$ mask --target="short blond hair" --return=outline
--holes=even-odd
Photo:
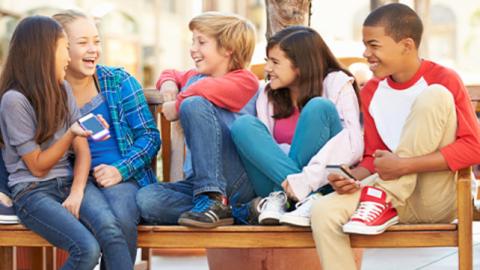
[[[254,51],[255,43],[255,29],[252,23],[246,19],[237,15],[217,12],[205,12],[193,18],[189,24],[189,28],[191,31],[196,30],[206,35],[216,39],[218,47],[231,52],[231,60],[229,64],[229,71],[246,68],[250,62]]]

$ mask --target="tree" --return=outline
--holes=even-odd
[[[389,3],[397,3],[400,1],[396,0],[370,0],[370,9],[373,10],[376,8]]]
[[[267,26],[266,37],[267,39],[275,33],[284,28],[291,25],[303,25],[307,26],[310,24],[311,8],[311,0],[265,0],[267,17]]]

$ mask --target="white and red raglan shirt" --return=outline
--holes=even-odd
[[[360,94],[364,119],[364,136],[365,148],[363,158],[360,166],[367,168],[371,173],[375,172],[372,155],[377,149],[395,151],[399,143],[401,133],[416,97],[428,86],[434,84],[440,84],[447,88],[453,95],[456,108],[457,122],[456,141],[440,149],[449,167],[453,171],[480,163],[480,130],[478,122],[470,102],[470,98],[460,78],[454,71],[427,60],[423,60],[420,68],[410,80],[404,83],[396,83],[389,77],[371,80],[365,85]]]

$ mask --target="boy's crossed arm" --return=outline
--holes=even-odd
[[[258,80],[254,74],[247,70],[243,69],[230,72],[220,77],[208,77],[197,82],[188,87],[186,90],[178,94],[176,106],[178,110],[181,103],[184,99],[193,96],[201,96],[208,100],[218,107],[234,112],[240,111],[256,93],[259,85]]]
[[[194,83],[183,91],[179,93],[179,89],[185,85],[190,77],[198,73],[190,71],[184,72],[169,70],[163,73],[157,84],[157,89],[159,87],[165,102],[162,107],[162,112],[169,121],[173,121],[178,119],[178,113],[181,102],[186,98],[193,96],[202,96],[217,106],[224,109],[234,112],[240,111],[256,93],[259,85],[256,76],[248,70],[241,69],[227,73],[226,75],[219,77],[208,77]],[[171,101],[176,95],[176,102]]]

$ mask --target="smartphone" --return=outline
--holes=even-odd
[[[328,165],[327,164],[326,169],[329,173],[333,173],[341,175],[346,178],[351,178],[349,179],[357,180],[356,178],[351,175],[345,167],[344,165]]]
[[[94,114],[90,113],[80,118],[78,121],[81,127],[85,130],[87,130],[92,132],[91,138],[96,141],[101,140],[110,135],[109,130],[104,127],[100,121]]]

